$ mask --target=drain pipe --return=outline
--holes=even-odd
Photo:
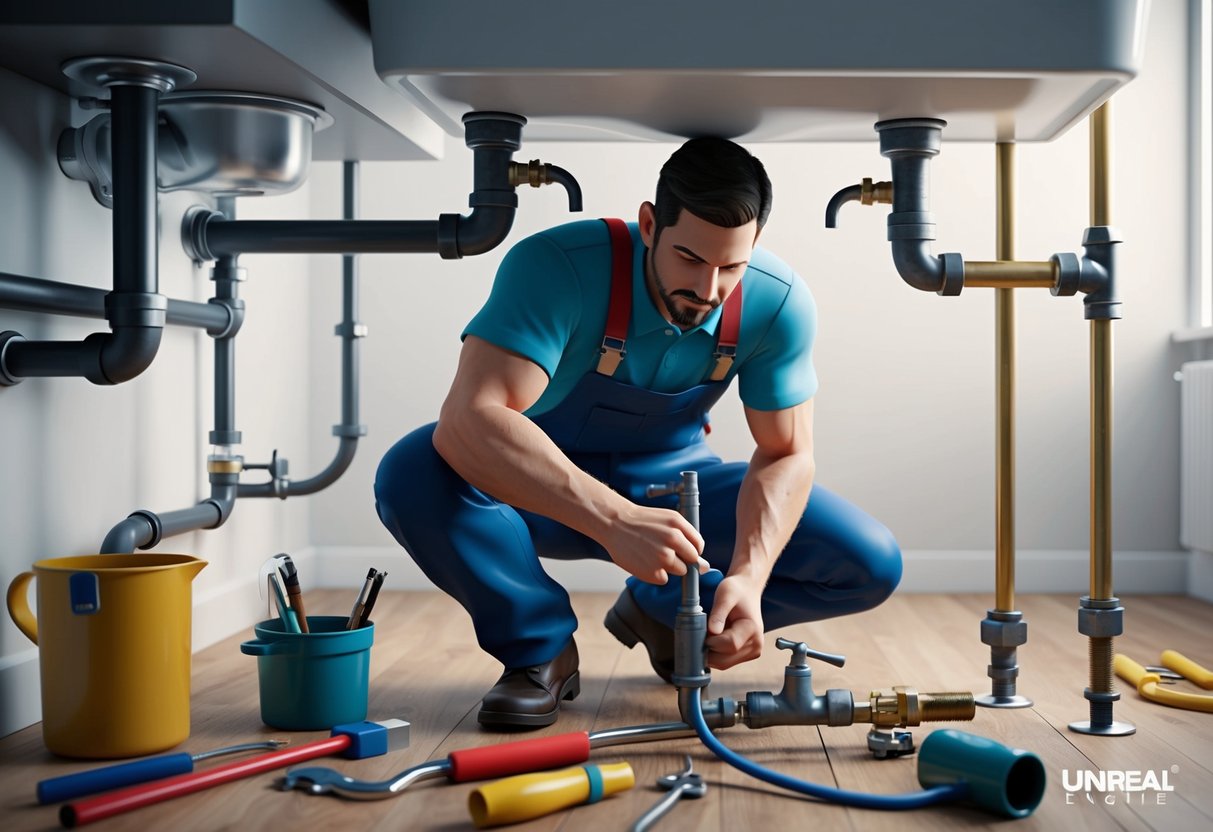
[[[487,252],[502,242],[510,230],[518,202],[511,176],[516,176],[510,155],[521,147],[521,130],[527,119],[517,115],[497,112],[475,112],[464,115],[465,143],[473,152],[474,188],[469,197],[470,214],[441,214],[437,220],[369,220],[231,221],[203,208],[187,215],[183,233],[185,249],[197,260],[212,260],[224,254],[253,253],[437,253],[446,260]],[[571,211],[580,209],[580,190],[567,170],[548,171],[550,181],[563,185],[569,190]]]
[[[214,452],[206,460],[211,493],[209,498],[187,508],[159,514],[148,510],[136,511],[112,528],[103,540],[100,553],[133,553],[137,548],[149,549],[159,544],[163,538],[201,529],[219,528],[231,514],[236,498],[242,458],[232,453],[232,447],[241,443],[241,432],[235,429],[234,393],[235,381],[235,337],[242,325],[244,317],[244,301],[238,297],[238,285],[247,278],[246,270],[238,266],[236,256],[225,256],[218,261],[210,274],[216,285],[215,295],[208,303],[221,310],[231,324],[214,334],[215,394],[214,414],[215,428],[208,435]],[[227,216],[235,216],[235,197],[219,198],[219,209]]]
[[[342,362],[341,385],[342,414],[341,423],[333,426],[332,433],[339,438],[338,450],[329,465],[318,474],[308,479],[292,482],[287,479],[288,467],[287,460],[279,458],[275,450],[269,463],[245,464],[245,470],[267,470],[271,478],[269,482],[238,485],[238,497],[278,497],[282,499],[316,493],[336,481],[348,468],[354,458],[359,438],[367,434],[367,427],[359,422],[359,395],[360,339],[367,335],[367,327],[358,321],[359,289],[358,261],[354,255],[347,254],[343,258],[343,321],[335,327],[335,333],[342,338]],[[346,161],[343,165],[343,219],[356,220],[358,199],[358,162]]]
[[[171,64],[133,59],[85,58],[66,63],[62,71],[75,81],[111,89],[114,184],[113,234],[113,291],[105,297],[105,313],[111,332],[91,334],[81,341],[29,341],[16,332],[0,333],[0,384],[12,385],[27,377],[83,377],[96,384],[117,384],[135,378],[149,366],[157,354],[166,317],[167,299],[158,293],[158,261],[156,167],[156,127],[160,95],[196,78],[190,70]]]

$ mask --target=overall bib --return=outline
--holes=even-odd
[[[471,615],[480,646],[510,669],[544,663],[559,654],[578,625],[566,591],[543,570],[539,557],[610,560],[599,543],[549,518],[507,505],[465,482],[433,449],[431,423],[401,439],[383,458],[376,477],[375,490],[379,518],[435,585],[456,599]],[[718,328],[717,366],[705,382],[679,393],[659,393],[608,376],[622,356],[631,306],[632,238],[623,222],[610,220],[613,249],[613,279],[602,361],[556,407],[532,419],[576,465],[635,503],[675,509],[677,496],[645,497],[647,485],[676,481],[683,470],[698,471],[704,556],[714,569],[727,572],[736,534],[735,506],[747,463],[724,463],[705,444],[709,410],[727,389],[721,362],[731,360],[740,309],[741,285],[727,299]],[[816,484],[810,500],[763,593],[762,610],[766,630],[870,609],[888,598],[901,578],[901,554],[890,532],[874,518]],[[629,576],[626,582],[642,611],[672,627],[680,597],[678,578],[658,587]],[[709,611],[722,573],[710,572],[701,578],[701,604]]]

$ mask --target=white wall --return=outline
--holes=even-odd
[[[912,290],[894,273],[885,239],[886,207],[845,206],[836,231],[823,228],[824,205],[836,190],[866,177],[889,178],[874,136],[868,144],[753,146],[775,183],[774,210],[761,242],[790,262],[810,284],[821,310],[815,362],[822,382],[815,409],[819,479],[888,523],[912,558],[906,584],[913,584],[913,559],[958,565],[988,584],[994,533],[994,302],[991,290],[972,289],[953,299]],[[1180,576],[1185,565],[1178,555],[1178,399],[1168,335],[1185,325],[1185,4],[1156,2],[1150,22],[1144,70],[1114,101],[1113,221],[1127,239],[1120,256],[1125,319],[1116,323],[1115,546],[1128,565],[1117,573],[1122,580]],[[485,256],[447,263],[432,256],[363,257],[365,342],[363,417],[371,431],[346,479],[317,497],[312,515],[314,543],[334,556],[393,558],[394,543],[376,520],[370,488],[378,459],[401,434],[435,417],[455,365],[461,327],[487,296],[495,268],[509,246],[527,234],[570,219],[560,188],[519,189],[521,208],[507,243]],[[1054,298],[1045,290],[1018,291],[1018,548],[1077,568],[1079,587],[1053,583],[1047,565],[1037,578],[1039,588],[1081,589],[1088,537],[1088,328],[1080,297]],[[1088,223],[1088,136],[1085,123],[1051,143],[1018,147],[1018,259],[1043,260],[1058,251],[1078,251]],[[969,260],[994,260],[994,147],[948,143],[945,129],[943,152],[932,164],[938,252],[959,251]],[[658,169],[676,145],[525,143],[518,159],[540,158],[573,171],[585,191],[585,215],[634,217],[640,201],[651,198]],[[427,217],[464,208],[471,177],[471,152],[452,139],[442,163],[364,164],[362,210],[367,217]],[[751,449],[735,394],[716,407],[713,444],[724,456],[744,459]],[[336,338],[313,342],[314,404],[336,407]],[[336,167],[320,165],[313,179],[313,197],[333,204],[340,178]],[[336,320],[335,289],[318,287],[313,317]]]
[[[0,391],[0,429],[5,440],[0,473],[0,583],[4,586],[38,559],[96,552],[108,530],[137,508],[165,512],[190,506],[209,495],[205,472],[206,434],[212,427],[212,340],[197,330],[169,326],[155,363],[141,376],[119,387],[98,387],[82,379],[31,379]],[[0,208],[0,271],[103,288],[111,287],[111,213],[94,202],[85,184],[66,179],[53,154],[59,132],[69,125],[69,100],[53,90],[0,70],[0,180],[5,183]],[[238,342],[237,426],[243,430],[248,459],[264,462],[274,446],[294,450],[294,463],[308,464],[307,333],[304,327],[309,303],[308,261],[297,257],[248,257],[247,320]],[[198,648],[240,630],[257,616],[256,570],[262,559],[276,552],[307,547],[308,501],[249,500],[240,503],[223,529],[168,538],[154,551],[194,553],[210,562],[195,581],[194,643]],[[0,627],[0,736],[38,719],[37,651],[4,614]],[[162,195],[160,206],[160,290],[171,298],[204,301],[213,294],[208,269],[195,269],[181,248],[179,229],[184,208],[201,200],[195,193]],[[0,310],[0,330],[16,330],[29,339],[78,339],[105,328],[106,322]],[[244,216],[304,217],[309,206],[306,190],[281,198],[240,201]]]

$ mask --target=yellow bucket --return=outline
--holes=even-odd
[[[64,756],[86,758],[137,757],[171,748],[189,737],[192,597],[191,583],[207,562],[191,556],[172,554],[118,554],[69,557],[39,561],[12,581],[7,592],[7,608],[17,627],[39,647],[44,742],[51,752]],[[37,617],[28,604],[28,584],[37,577]]]

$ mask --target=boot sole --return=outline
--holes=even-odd
[[[580,682],[579,671],[575,671],[565,681],[557,698],[557,704],[551,711],[540,714],[480,710],[477,717],[479,724],[484,726],[530,728],[544,727],[552,724],[558,719],[561,701],[573,701],[580,694]]]

